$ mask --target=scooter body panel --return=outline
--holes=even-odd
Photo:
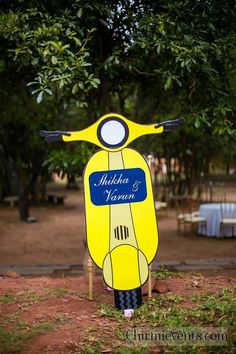
[[[103,150],[99,151],[92,156],[88,162],[84,174],[84,185],[85,205],[87,232],[87,240],[89,252],[95,264],[103,270],[104,279],[107,285],[117,290],[130,290],[138,287],[144,284],[148,277],[148,264],[150,264],[155,256],[158,245],[158,234],[151,179],[149,168],[146,161],[136,150],[130,148],[126,148],[120,151],[112,153]]]

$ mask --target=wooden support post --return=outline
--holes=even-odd
[[[149,267],[149,271],[148,286],[148,297],[149,299],[152,298],[152,264],[150,264]]]
[[[152,296],[152,277],[151,273],[152,269],[152,264],[149,265],[149,270],[148,285],[148,298],[150,299]],[[152,155],[149,155],[147,156],[149,168],[150,170],[150,174],[152,173],[151,166],[152,159]],[[151,176],[152,178],[152,175]]]
[[[88,271],[89,287],[89,300],[93,300],[93,264],[92,260],[90,256],[88,256]]]

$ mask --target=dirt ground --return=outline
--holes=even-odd
[[[83,195],[81,190],[75,191],[65,191],[64,186],[51,186],[49,190],[55,190],[67,195],[64,205],[55,206],[31,207],[30,211],[32,216],[36,217],[37,222],[32,224],[20,222],[17,208],[12,209],[5,207],[0,207],[0,265],[29,265],[56,264],[60,265],[69,264],[82,264],[84,252],[85,228],[84,214]],[[226,238],[221,239],[205,237],[194,234],[181,235],[177,233],[176,211],[173,209],[168,209],[167,213],[162,213],[158,215],[159,234],[159,248],[156,259],[158,261],[182,260],[191,259],[224,258],[230,258],[235,257],[236,251],[236,239]],[[236,200],[236,190],[233,188],[227,193]]]
[[[191,317],[190,311],[197,306],[196,300],[207,298],[211,307],[215,305],[214,298],[218,296],[222,297],[230,293],[234,280],[226,276],[205,276],[191,273],[183,277],[176,275],[167,279],[153,282],[153,288],[158,290],[153,293],[154,299],[148,302],[147,296],[143,296],[143,302],[148,305],[141,308],[141,312],[137,311],[132,319],[126,320],[120,311],[114,310],[112,291],[108,292],[101,277],[97,276],[94,280],[94,301],[89,301],[87,297],[88,281],[85,277],[58,279],[51,279],[47,277],[29,278],[0,278],[0,354],[16,353],[27,354],[39,354],[120,353],[124,354],[137,353],[147,353],[147,351],[138,351],[140,344],[132,351],[133,342],[128,341],[126,337],[126,331],[135,328],[146,328],[158,326],[158,320],[152,321],[152,313],[163,311],[164,324],[167,313],[175,322],[177,314],[173,311],[179,311],[180,316],[185,310],[190,321],[195,321]],[[226,321],[227,315],[221,316],[216,307],[215,317],[221,321]],[[203,316],[199,325],[204,325],[204,313],[196,311],[195,318],[200,321],[199,315]],[[164,353],[159,347],[152,348],[148,353]],[[220,323],[215,322],[214,326],[219,327]],[[208,353],[206,350],[198,353]],[[222,298],[222,304],[226,299]],[[226,301],[224,306],[228,306]],[[227,349],[223,352],[228,353]]]

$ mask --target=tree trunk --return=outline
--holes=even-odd
[[[45,202],[46,201],[47,191],[47,180],[48,176],[46,171],[42,171],[41,175],[40,192],[40,200],[41,202]]]
[[[21,222],[22,221],[27,221],[27,220],[29,216],[29,201],[28,194],[26,190],[26,188],[25,187],[21,193],[20,191],[19,197],[19,201],[18,205],[20,217]]]
[[[74,175],[67,175],[68,182],[67,183],[67,189],[78,189],[78,186],[76,180],[76,176]]]
[[[29,217],[29,195],[38,176],[38,173],[34,173],[26,183],[20,186],[19,197],[19,201],[18,206],[20,218],[21,221],[27,221]]]

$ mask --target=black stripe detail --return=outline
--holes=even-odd
[[[117,226],[114,230],[114,235],[116,239],[120,240],[124,240],[128,238],[129,236],[129,228],[125,226],[121,225],[119,226]]]
[[[122,241],[123,239],[123,229],[122,225],[120,225],[121,239]]]

